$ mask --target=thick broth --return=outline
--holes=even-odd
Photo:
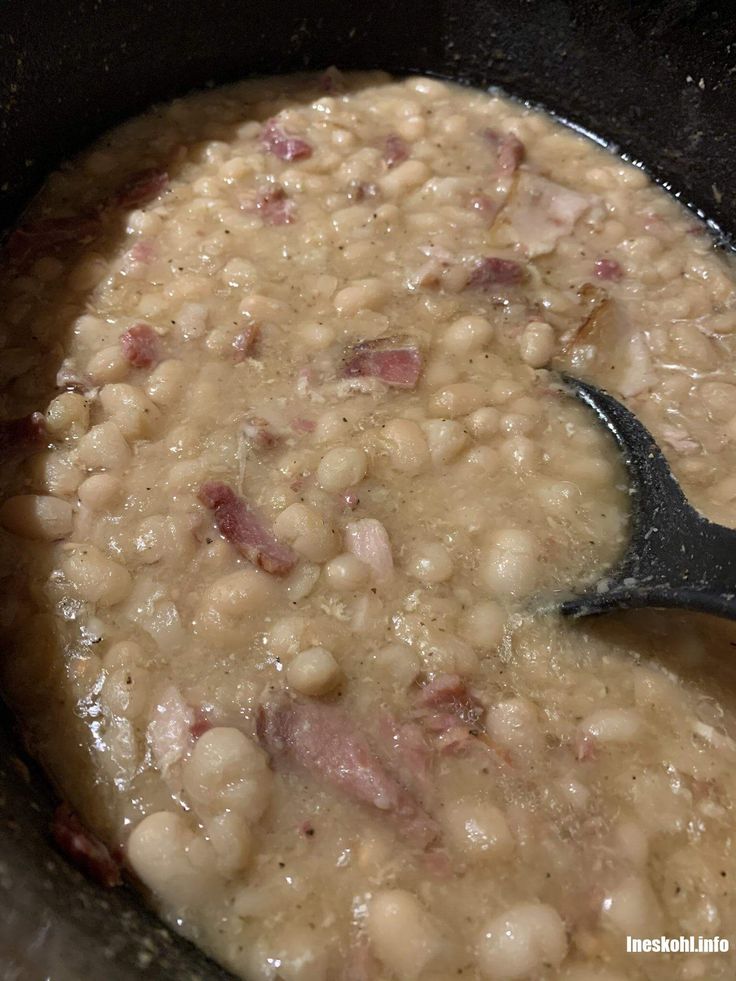
[[[2,522],[4,686],[38,754],[77,814],[149,891],[164,917],[242,978],[299,981],[468,978],[597,981],[733,978],[734,956],[627,955],[626,936],[728,935],[735,922],[733,820],[736,783],[731,628],[704,618],[651,612],[572,624],[540,611],[555,592],[579,588],[615,561],[627,534],[626,477],[614,447],[587,412],[558,390],[554,368],[579,372],[623,397],[659,439],[692,501],[724,524],[736,520],[736,294],[732,269],[693,218],[642,174],[544,115],[503,98],[428,79],[329,74],[253,81],[184,98],[125,124],[51,178],[5,247],[1,284],[3,414],[0,430],[7,459]],[[115,880],[115,861],[63,812],[56,837],[98,877]]]

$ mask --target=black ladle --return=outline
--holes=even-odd
[[[631,508],[629,545],[620,562],[595,584],[580,595],[561,603],[563,614],[577,617],[620,609],[647,607],[689,609],[736,620],[736,531],[710,521],[691,506],[674,477],[662,452],[648,431],[630,411],[608,393],[588,383],[562,374],[563,387],[594,411],[611,433],[623,452],[629,476]]]

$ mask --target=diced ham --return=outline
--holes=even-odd
[[[594,273],[597,278],[605,281],[616,282],[620,281],[623,276],[623,270],[620,264],[616,260],[604,257],[596,260],[594,264]]]
[[[292,429],[296,432],[301,433],[312,433],[316,428],[316,423],[314,420],[303,417],[297,417],[292,419],[290,424]]]
[[[242,428],[243,433],[246,439],[254,446],[261,449],[266,449],[271,448],[277,444],[279,440],[278,434],[273,429],[270,423],[262,417],[255,416],[248,419],[243,423]]]
[[[225,483],[213,480],[202,485],[199,492],[199,500],[214,513],[215,521],[219,531],[240,553],[255,565],[272,574],[283,575],[291,571],[298,558],[291,548],[281,543],[266,529],[250,506]]]
[[[137,208],[149,202],[160,195],[169,185],[169,174],[164,170],[151,168],[132,174],[129,178],[119,189],[114,198],[114,204],[120,207],[129,208]]]
[[[77,868],[96,882],[108,888],[115,887],[121,883],[120,866],[113,858],[106,846],[84,826],[78,816],[66,802],[57,807],[51,826],[51,834],[57,846]]]
[[[25,269],[39,258],[57,254],[90,242],[98,235],[100,227],[98,218],[83,215],[64,217],[39,219],[26,225],[22,225],[12,230],[5,243],[3,252],[11,264],[20,269]]]
[[[120,336],[120,343],[123,356],[133,367],[142,368],[150,368],[158,362],[158,338],[154,330],[148,325],[144,323],[136,323],[129,328]]]
[[[131,263],[142,264],[144,265],[150,263],[155,256],[156,252],[155,246],[150,240],[142,239],[136,242],[127,253],[127,257]]]
[[[379,581],[389,578],[393,571],[393,559],[389,537],[383,524],[378,520],[371,518],[364,518],[346,525],[345,534],[345,541],[346,549],[371,568]]]
[[[375,183],[353,180],[348,184],[347,196],[350,201],[357,203],[367,199],[375,198],[378,194],[378,187]]]
[[[575,737],[574,747],[576,759],[580,762],[589,761],[595,757],[597,750],[595,738],[591,733],[578,731]]]
[[[700,443],[689,435],[689,433],[682,426],[664,426],[662,430],[662,436],[665,442],[669,444],[675,451],[683,455],[692,455],[698,453],[702,448]]]
[[[524,266],[517,261],[496,257],[482,257],[474,266],[467,283],[468,288],[485,289],[496,285],[507,286],[520,284],[524,280],[526,273]]]
[[[356,490],[352,489],[348,489],[342,493],[341,497],[346,507],[351,511],[356,509],[361,501]]]
[[[459,674],[441,674],[434,677],[420,689],[417,700],[420,709],[441,710],[439,716],[435,711],[430,716],[430,727],[436,729],[451,728],[459,722],[471,727],[477,727],[485,709],[483,703],[470,690]],[[440,726],[435,724],[439,718]]]
[[[335,706],[317,702],[299,702],[282,694],[273,697],[259,707],[257,719],[258,738],[275,763],[283,762],[298,767],[327,782],[354,800],[395,816],[404,832],[424,847],[438,835],[435,824],[377,756],[351,718]]]
[[[200,713],[197,713],[194,721],[190,728],[190,734],[195,741],[215,726],[207,717]]]
[[[239,332],[232,341],[233,355],[233,363],[238,364],[243,363],[247,358],[252,356],[260,335],[260,328],[258,324],[253,323],[245,327],[243,331]]]
[[[290,224],[296,220],[296,206],[293,200],[289,198],[284,188],[280,185],[261,188],[256,197],[255,205],[264,223],[276,226]]]
[[[494,152],[499,170],[505,173],[513,173],[519,166],[523,159],[525,151],[523,143],[514,133],[503,133],[490,128],[483,131],[483,136]]]
[[[383,158],[388,168],[391,169],[409,158],[409,146],[403,138],[396,134],[391,134],[385,138]]]
[[[322,74],[319,79],[318,83],[320,90],[327,94],[333,94],[343,92],[345,88],[345,80],[343,75],[338,68],[334,66],[329,66]]]
[[[408,389],[416,388],[423,365],[422,354],[414,341],[408,336],[399,335],[383,337],[373,340],[360,342],[347,350],[345,358],[344,373],[346,377],[374,377],[391,386]]]
[[[582,194],[535,174],[521,172],[517,179],[514,191],[504,210],[503,214],[518,245],[531,257],[551,252],[561,238],[570,234],[576,223],[592,206],[595,200],[592,196]]]
[[[302,138],[287,134],[273,117],[265,123],[261,133],[261,142],[265,149],[280,159],[286,161],[292,161],[310,158],[313,151],[311,145]]]
[[[197,721],[194,710],[185,702],[177,688],[170,686],[161,695],[154,709],[153,717],[147,728],[147,739],[154,764],[166,779],[169,775],[171,768],[181,761],[192,746],[193,738],[192,731]]]
[[[5,463],[22,459],[43,448],[47,442],[47,433],[45,419],[42,413],[36,412],[26,416],[0,422],[0,459]]]
[[[469,206],[473,210],[490,225],[493,223],[502,205],[486,194],[480,192],[473,195],[469,201]]]

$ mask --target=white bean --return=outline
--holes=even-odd
[[[317,696],[325,694],[334,688],[341,679],[341,671],[339,665],[330,651],[323,647],[313,647],[302,651],[296,656],[287,669],[287,682],[297,691],[308,696]]]
[[[358,447],[346,447],[334,447],[326,453],[319,462],[317,469],[317,478],[321,487],[329,492],[338,492],[354,486],[360,482],[366,475],[368,464],[367,456],[363,450]]]
[[[71,504],[55,497],[39,495],[19,495],[6,500],[0,508],[0,523],[7,530],[20,537],[41,541],[55,541],[67,537],[72,530],[73,516]]]
[[[514,842],[504,814],[494,805],[484,801],[462,800],[450,802],[444,812],[444,822],[452,845],[473,860],[484,859],[491,861],[508,856],[513,850]]]
[[[425,435],[418,423],[411,419],[397,418],[388,422],[383,428],[381,433],[392,467],[401,472],[413,474],[421,472],[429,462],[430,456],[428,443]]]
[[[495,981],[507,981],[536,976],[547,966],[558,967],[566,956],[568,944],[564,924],[556,910],[549,905],[533,902],[518,904],[495,918],[488,924],[480,940],[479,953],[479,967],[484,976]]]
[[[448,580],[452,575],[454,566],[450,553],[440,542],[429,542],[414,548],[407,565],[407,570],[411,575],[425,583],[439,583]]]
[[[519,341],[521,357],[524,362],[534,368],[540,368],[548,364],[555,352],[556,340],[554,330],[548,323],[541,321],[532,321],[527,325],[522,334]]]
[[[120,470],[125,468],[131,459],[131,450],[115,422],[107,421],[92,427],[79,441],[77,449],[77,455],[80,464],[88,469],[99,469]]]
[[[197,809],[204,814],[232,811],[251,824],[259,820],[269,803],[272,784],[272,776],[265,753],[238,729],[227,727],[216,727],[204,733],[197,741],[190,757],[183,766],[183,781],[185,790]]]
[[[206,842],[198,838],[181,814],[161,811],[147,816],[134,829],[128,841],[127,856],[134,871],[148,888],[167,904],[178,910],[184,907],[195,907],[210,902],[221,881],[215,870],[214,854]]]
[[[317,510],[309,505],[294,502],[279,514],[274,523],[274,531],[277,537],[289,543],[297,552],[313,562],[324,562],[333,557],[338,550],[340,543],[339,537]]]
[[[476,352],[487,346],[493,336],[493,327],[485,318],[477,316],[466,316],[454,321],[447,329],[442,339],[442,343],[446,350],[452,354],[459,356],[465,356]]]
[[[61,570],[71,589],[83,600],[105,606],[112,606],[127,598],[132,588],[132,580],[128,571],[121,565],[109,558],[91,544],[68,549],[63,554],[61,562]]]
[[[381,889],[374,894],[369,905],[366,927],[368,936],[379,960],[402,981],[414,981],[431,963],[441,950],[442,942],[438,929],[417,898],[410,892],[400,889]]]
[[[99,393],[100,402],[106,415],[114,421],[124,438],[131,440],[150,438],[160,421],[161,415],[159,410],[139,387],[122,383],[105,385]]]
[[[428,410],[430,415],[447,419],[454,419],[472,412],[486,404],[486,396],[484,388],[480,385],[470,382],[459,382],[434,393],[429,402]]]

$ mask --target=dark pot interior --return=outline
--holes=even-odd
[[[606,0],[375,0],[361,8],[336,0],[266,2],[155,0],[139,3],[82,0],[52,5],[42,0],[4,0],[0,34],[0,229],[11,223],[50,168],[110,126],[152,104],[203,85],[258,74],[328,66],[436,73],[481,86],[496,85],[544,106],[603,138],[638,162],[712,222],[724,242],[736,228],[736,186],[733,163],[736,122],[736,16],[731,0]],[[70,867],[49,842],[48,827],[55,799],[39,773],[22,756],[8,718],[0,726],[0,977],[5,981],[52,981],[225,978],[225,974],[159,924],[128,887],[105,892]]]

